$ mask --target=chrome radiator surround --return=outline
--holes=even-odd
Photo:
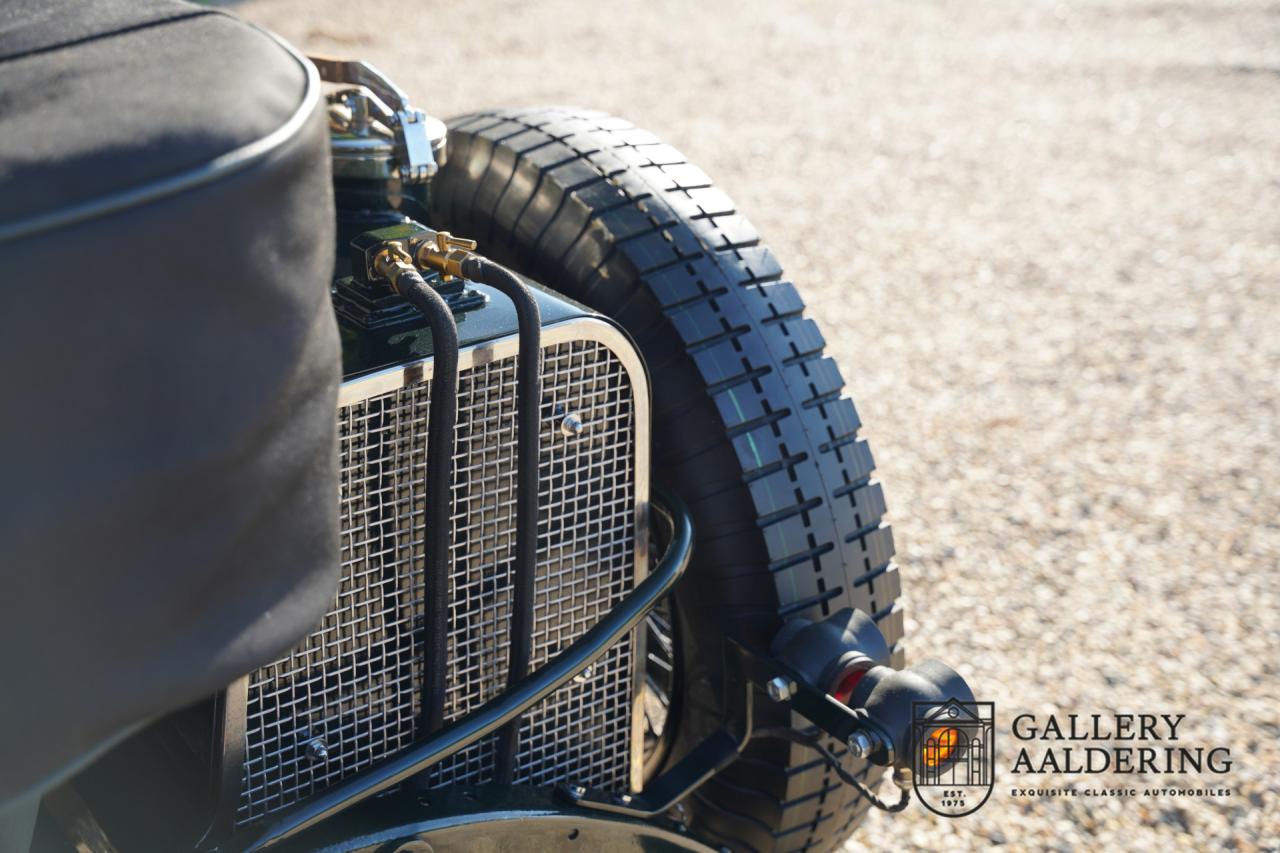
[[[337,598],[321,627],[280,660],[253,673],[228,690],[225,701],[222,801],[238,827],[288,807],[420,740],[423,614],[422,517],[428,390],[434,362],[426,358],[349,380],[339,392],[343,475],[343,566]],[[649,391],[644,366],[625,334],[603,319],[580,316],[544,327],[543,449],[539,482],[541,511],[532,667],[537,668],[593,625],[643,578],[648,564]],[[446,720],[457,720],[505,688],[510,565],[514,542],[515,354],[519,340],[513,335],[461,350],[450,600]],[[639,711],[643,633],[635,630],[586,673],[525,716],[521,728],[515,783],[541,785],[567,781],[637,790],[641,785],[643,737]],[[484,783],[491,773],[493,741],[486,738],[431,769],[428,786]],[[561,424],[571,414],[586,423],[579,434]]]

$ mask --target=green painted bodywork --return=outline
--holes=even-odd
[[[432,335],[425,322],[403,324],[395,327],[369,330],[355,327],[340,319],[339,326],[342,344],[344,380],[349,380],[380,369],[428,357],[434,354]],[[456,315],[460,348],[465,349],[484,342],[516,334],[517,318],[511,302],[499,292],[485,285],[469,283],[468,286],[485,294],[488,298],[484,305]],[[526,279],[525,280],[538,299],[543,326],[571,318],[598,315],[589,309]]]

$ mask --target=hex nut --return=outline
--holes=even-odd
[[[850,735],[847,740],[850,755],[856,758],[863,759],[867,759],[877,746],[877,742],[864,731],[858,731]]]
[[[766,684],[766,690],[769,697],[776,702],[783,702],[789,700],[794,693],[795,685],[791,681],[783,677],[779,676],[772,679]]]

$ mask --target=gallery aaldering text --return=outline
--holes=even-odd
[[[1178,728],[1186,717],[1182,714],[1160,714],[1066,715],[1062,721],[1052,714],[1042,721],[1033,714],[1020,714],[1013,721],[1012,733],[1017,740],[1045,742],[1044,753],[1035,759],[1027,745],[1022,747],[1012,769],[1014,773],[1040,774],[1129,773],[1171,774],[1176,773],[1227,773],[1232,765],[1228,747],[1168,745],[1179,740]],[[1114,745],[1116,741],[1141,743],[1146,745]]]

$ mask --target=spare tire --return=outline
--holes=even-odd
[[[693,564],[675,599],[677,666],[667,763],[678,758],[719,723],[721,708],[718,678],[723,637],[732,634],[764,646],[788,616],[819,618],[851,605],[872,614],[894,649],[894,665],[902,666],[900,586],[880,483],[872,479],[874,463],[837,366],[824,352],[824,339],[773,255],[726,195],[676,150],[622,120],[582,109],[546,108],[488,111],[450,122],[448,162],[432,184],[432,224],[480,241],[481,252],[618,320],[634,336],[653,376],[653,477],[675,489],[692,508],[697,536]],[[870,805],[803,746],[762,739],[684,804],[696,835],[741,850],[827,850],[842,843]],[[781,707],[762,699],[757,705],[760,726],[788,723]],[[843,756],[848,768],[873,784],[880,770]]]

